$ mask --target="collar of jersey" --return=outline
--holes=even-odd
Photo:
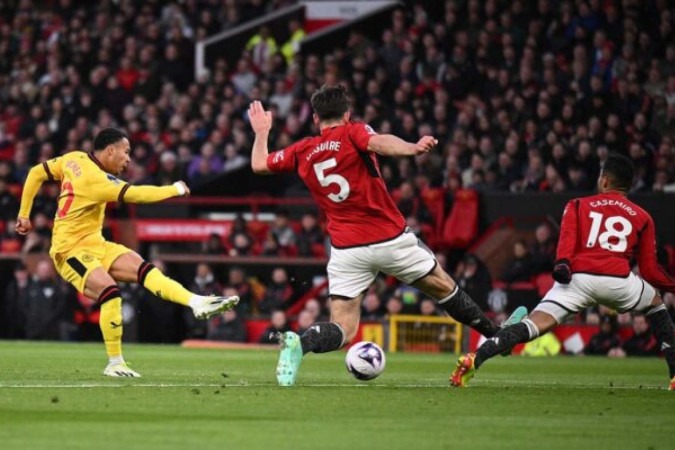
[[[105,170],[101,163],[95,156],[93,153],[88,153],[89,158],[102,170],[105,172]]]

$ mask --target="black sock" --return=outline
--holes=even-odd
[[[497,332],[495,336],[485,341],[477,351],[474,363],[476,369],[480,367],[484,362],[493,357],[509,350],[519,343],[526,342],[536,337],[536,335],[532,336],[531,328],[535,326],[527,319],[522,322],[505,328]]]
[[[661,348],[663,352],[669,369],[671,379],[675,376],[675,327],[664,305],[660,305],[651,309],[646,312],[646,318],[654,335],[661,344]]]
[[[316,323],[309,328],[301,337],[301,344],[303,351],[303,355],[309,352],[320,353],[330,352],[339,349],[344,345],[345,337],[344,333],[341,327],[334,323]]]
[[[494,336],[500,328],[487,318],[481,309],[473,300],[466,291],[457,286],[454,292],[444,299],[438,301],[439,305],[443,307],[446,312],[457,321],[473,328],[487,338]]]

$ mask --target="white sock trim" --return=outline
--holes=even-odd
[[[109,357],[109,364],[111,365],[115,365],[122,364],[125,362],[123,357],[122,355],[118,355],[120,356]]]
[[[459,286],[457,285],[456,284],[455,288],[448,296],[437,301],[438,304],[443,304],[449,301],[450,300],[457,294],[459,290]]]
[[[342,335],[342,338],[341,343],[339,348],[341,348],[345,345],[346,341],[346,334],[344,330],[339,324],[334,322],[334,326],[335,324],[339,329]]]
[[[667,309],[666,308],[665,304],[661,304],[657,306],[652,308],[645,313],[645,316],[649,316],[656,313],[660,311],[664,311]]]
[[[539,336],[539,331],[536,325],[528,318],[521,320],[521,323],[525,324],[527,326],[530,339],[531,341]]]

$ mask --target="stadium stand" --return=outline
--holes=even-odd
[[[33,213],[42,220],[42,230],[25,240],[13,232],[22,183],[30,166],[73,149],[91,150],[93,133],[113,125],[129,132],[135,150],[126,178],[135,183],[169,184],[184,178],[194,188],[228,185],[228,178],[248,171],[251,136],[243,114],[250,99],[262,99],[275,111],[275,149],[312,132],[309,96],[319,85],[341,83],[350,89],[355,114],[379,130],[413,140],[424,134],[437,135],[442,145],[438,152],[408,160],[381,159],[381,172],[396,199],[407,184],[427,215],[423,217],[416,202],[409,220],[435,249],[448,254],[454,267],[465,251],[476,252],[479,242],[481,195],[501,193],[581,194],[592,191],[599,164],[611,149],[628,155],[639,169],[634,192],[675,193],[675,7],[670,2],[630,0],[548,1],[457,0],[404,2],[378,30],[351,30],[347,42],[318,55],[301,51],[290,58],[275,52],[262,53],[245,47],[235,65],[219,59],[207,78],[194,80],[194,44],[198,40],[296,2],[248,0],[220,2],[99,1],[55,0],[47,2],[23,0],[0,4],[0,251],[12,265],[28,253],[44,254],[49,244],[49,218],[53,216],[58,187],[45,185],[36,202]],[[245,285],[253,292],[249,305],[260,304],[273,267],[300,252],[294,243],[283,243],[269,228],[272,221],[251,218],[236,232],[212,242],[208,263],[223,255],[256,257],[245,262],[252,275],[261,258],[277,258]],[[139,249],[168,256],[175,277],[192,280],[197,262],[177,254],[203,249],[177,244],[151,245],[140,243]],[[496,283],[494,287],[536,296],[549,282],[539,269],[522,286]],[[315,273],[327,257],[320,229],[300,256],[312,259]],[[26,287],[18,266],[0,287],[14,293]],[[228,186],[228,191],[242,197],[258,192],[253,180]],[[135,211],[123,206],[110,206],[109,217],[126,221],[136,217]],[[223,286],[236,287],[228,278],[233,268],[222,262],[213,275]],[[293,233],[300,233],[304,198],[290,214]],[[319,283],[303,281],[294,287],[291,305]],[[401,287],[382,281],[375,289],[383,300]],[[168,339],[188,336],[188,324],[175,317],[167,322],[184,331]],[[303,195],[296,182],[289,181],[277,194]],[[675,266],[672,234],[666,245],[671,269]],[[535,246],[534,233],[521,233],[508,239],[524,238]],[[275,200],[269,201],[267,211],[278,211]],[[7,311],[16,311],[16,303],[5,301]],[[0,336],[24,337],[21,330]],[[188,205],[185,218],[196,218]],[[120,232],[114,219],[109,231]],[[74,307],[81,302],[71,293]],[[489,264],[493,280],[499,276]]]

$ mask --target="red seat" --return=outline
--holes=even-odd
[[[445,211],[444,212],[445,204],[445,190],[442,188],[426,188],[421,193],[421,197],[432,218],[435,231],[440,231],[442,227]]]
[[[465,189],[456,191],[453,207],[445,221],[442,232],[441,241],[441,245],[451,248],[465,249],[471,244],[477,235],[478,228],[479,208],[479,201],[478,194],[473,190]]]
[[[538,294],[542,299],[546,293],[553,287],[554,281],[550,273],[543,273],[535,276],[534,281]]]

